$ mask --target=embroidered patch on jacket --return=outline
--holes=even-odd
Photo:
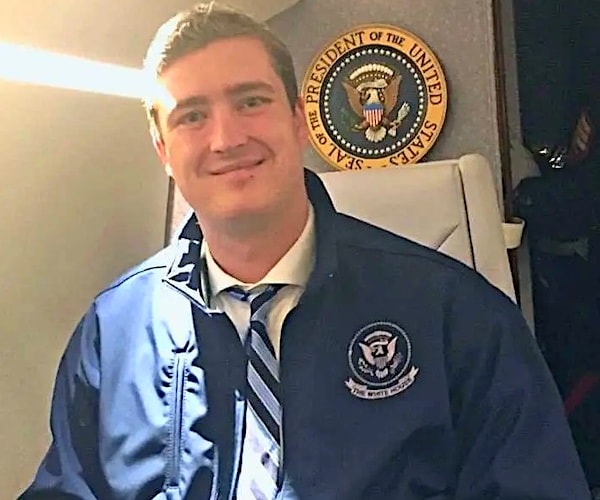
[[[412,348],[410,339],[402,328],[395,324],[388,322],[374,322],[364,327],[353,337],[348,350],[348,361],[353,376],[344,382],[353,396],[363,399],[380,399],[390,397],[404,391],[413,384],[419,371],[411,362]]]

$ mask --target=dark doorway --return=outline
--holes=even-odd
[[[532,152],[540,170],[540,176],[523,180],[516,189],[513,210],[527,221],[531,252],[532,282],[536,335],[565,402],[565,408],[590,486],[600,489],[600,143],[600,0],[513,0],[523,144]]]

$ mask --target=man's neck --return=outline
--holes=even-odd
[[[217,264],[228,274],[245,283],[255,283],[259,281],[272,269],[294,244],[302,233],[308,218],[308,199],[304,204],[298,206],[294,211],[288,211],[285,218],[279,217],[257,221],[244,221],[244,231],[234,223],[226,231],[220,230],[212,231],[210,225],[203,225],[202,230],[212,256]],[[252,226],[249,230],[248,225]]]

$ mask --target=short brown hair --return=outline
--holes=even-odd
[[[264,24],[243,13],[228,6],[212,1],[208,3],[201,3],[190,9],[174,16],[161,26],[149,46],[144,62],[144,71],[149,78],[156,80],[169,65],[180,58],[217,40],[241,36],[250,36],[259,39],[264,45],[270,57],[274,70],[282,80],[290,106],[294,108],[298,95],[298,86],[291,54],[283,42]],[[153,95],[146,95],[143,100],[152,131],[160,138],[160,133]]]

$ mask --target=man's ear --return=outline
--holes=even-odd
[[[173,172],[170,163],[168,163],[168,162],[164,164],[165,171],[168,176],[172,178],[173,176]]]
[[[305,108],[303,99],[300,95],[296,101],[294,108],[294,120],[296,124],[297,132],[299,140],[300,140],[304,146],[308,143],[308,127],[306,122],[305,113]]]
[[[151,134],[154,148],[160,160],[163,165],[168,176],[172,177],[172,169],[169,162],[168,156],[165,145],[160,135],[154,126],[153,126],[151,130]]]

